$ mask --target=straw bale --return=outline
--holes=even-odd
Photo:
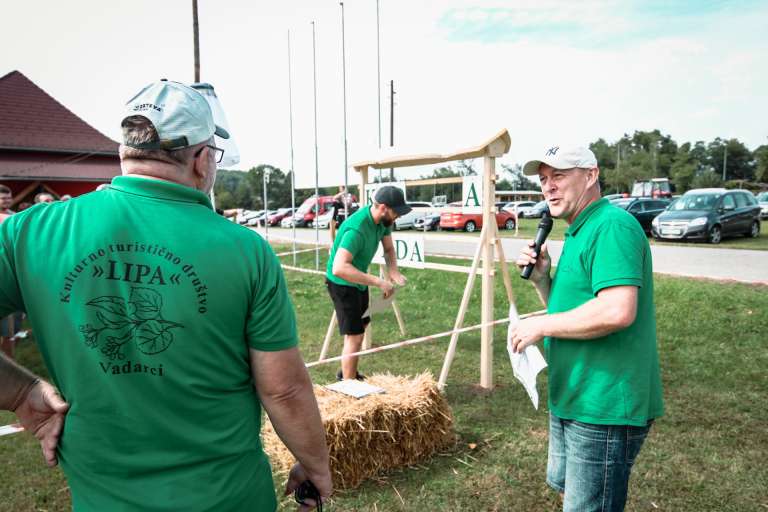
[[[371,375],[366,382],[385,389],[387,393],[370,395],[359,400],[315,385],[314,389],[325,428],[334,484],[337,489],[349,489],[358,486],[362,481],[392,469],[416,464],[455,444],[456,438],[453,428],[453,415],[447,402],[430,373],[424,373],[412,378],[387,374]],[[294,457],[282,443],[267,420],[262,434],[264,447],[276,472],[286,473],[295,462]]]

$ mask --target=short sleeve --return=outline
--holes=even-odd
[[[14,223],[11,218],[7,218],[0,226],[0,317],[4,317],[11,313],[24,310],[24,306],[19,287],[15,265],[14,246]]]
[[[339,245],[340,248],[343,248],[348,251],[354,256],[362,249],[362,238],[358,232],[354,230],[349,230],[344,234],[342,239]]]
[[[590,270],[592,291],[595,295],[602,289],[615,286],[634,286],[641,287],[643,282],[643,270],[646,253],[647,240],[639,227],[627,225],[620,222],[612,222],[603,226],[596,238],[589,255],[591,261],[587,262]]]
[[[246,326],[246,333],[248,345],[255,350],[266,351],[277,351],[295,347],[298,343],[295,313],[288,292],[283,273],[278,260],[271,248],[266,243],[262,243],[258,250],[263,252],[263,260],[259,266],[260,274],[257,279],[250,307],[249,315]]]

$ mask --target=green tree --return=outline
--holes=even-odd
[[[721,139],[719,137],[707,145],[708,160],[707,162],[715,172],[719,172],[722,178],[723,172],[723,165],[725,162],[725,180],[753,180],[755,173],[755,162],[752,154],[746,146],[735,138],[727,140]],[[727,158],[725,153],[727,147]]]
[[[755,181],[764,183],[768,181],[768,145],[761,145],[753,152],[754,159],[756,163],[755,174]]]
[[[676,189],[676,192],[681,194],[690,189],[692,183],[700,164],[695,158],[692,152],[690,143],[684,143],[678,150],[670,171],[670,177]]]
[[[692,188],[708,188],[721,187],[723,183],[721,176],[716,172],[712,170],[707,170],[696,175],[692,182]]]

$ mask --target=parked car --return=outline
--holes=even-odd
[[[606,199],[612,201],[616,199],[624,198],[628,197],[628,194],[624,193],[617,193],[613,194],[607,194],[602,197]]]
[[[669,206],[670,201],[665,199],[635,198],[629,198],[612,199],[611,204],[626,210],[638,220],[642,227],[647,233],[651,233],[651,223],[654,218],[665,210]]]
[[[768,219],[768,191],[762,192],[757,195],[757,200],[761,208],[761,212],[760,217],[762,219]]]
[[[524,217],[526,213],[532,209],[537,203],[534,201],[513,201],[506,204],[501,208],[512,213],[517,213],[519,216]]]
[[[521,217],[526,218],[541,218],[543,215],[543,213],[548,207],[546,200],[542,200],[528,210],[528,211],[521,215]]]
[[[728,190],[720,188],[718,189],[697,189],[689,191],[672,203],[665,212],[656,217],[652,222],[652,234],[657,239],[705,240],[717,245],[724,236],[742,235],[757,237],[760,232],[760,206],[752,193],[745,190]]]
[[[483,219],[482,221],[483,213],[446,212],[441,214],[439,227],[442,229],[448,230],[461,229],[468,232],[473,232],[482,228]],[[504,210],[500,210],[495,214],[497,226],[500,228],[510,230],[515,228],[516,224],[516,218],[514,214]]]
[[[329,209],[325,212],[314,219],[308,222],[307,227],[314,228],[316,221],[319,229],[328,229],[331,221],[333,218],[334,213],[333,209]]]
[[[406,229],[410,229],[414,227],[414,221],[426,215],[424,211],[413,210],[408,213],[400,217],[395,220],[394,229],[399,230]],[[413,208],[433,208],[432,204],[428,202],[407,202],[407,205]]]
[[[276,212],[268,217],[268,222],[270,226],[275,226],[279,225],[286,216],[290,216],[293,212],[293,208],[279,208]]]
[[[293,216],[293,221],[296,227],[306,227],[315,218],[316,214],[322,215],[328,211],[334,204],[333,196],[320,196],[319,200],[312,196],[304,201]],[[317,207],[319,203],[319,212]]]
[[[253,225],[251,222],[252,220],[255,224],[255,220],[260,216],[263,215],[264,210],[259,210],[255,211],[251,210],[244,210],[236,216],[236,220],[239,224],[246,225]]]
[[[437,213],[430,213],[425,216],[418,218],[414,221],[414,229],[421,230],[439,230],[441,214]]]

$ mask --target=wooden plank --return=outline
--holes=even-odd
[[[454,331],[462,326],[478,269],[483,246],[487,231],[487,225],[484,225],[477,246],[470,271],[454,325]],[[450,369],[454,358],[459,334],[458,332],[454,332],[451,337],[439,379],[438,386],[441,390],[445,387]]]
[[[494,215],[492,208],[495,190],[495,157],[485,156],[484,161],[483,189],[484,193],[484,228],[487,232],[483,246],[483,269],[481,291],[481,323],[486,324],[481,330],[480,379],[480,386],[485,389],[493,389],[493,374],[492,370],[493,356],[493,327],[487,324],[493,320],[494,290],[494,246],[490,240],[498,237],[498,233]]]
[[[321,351],[318,361],[322,361],[326,359],[327,354],[330,344],[334,329],[335,329],[338,323],[336,313],[334,309],[326,334]]]
[[[447,154],[429,154],[397,156],[384,159],[360,162],[353,165],[356,170],[360,170],[368,167],[376,169],[386,168],[405,167],[441,163],[451,161],[483,157],[487,155],[494,157],[498,157],[508,152],[511,145],[511,139],[507,130],[503,129],[484,143],[475,147]],[[361,192],[361,198],[365,196]]]

